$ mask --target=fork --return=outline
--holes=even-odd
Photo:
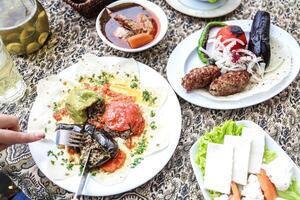
[[[81,146],[83,142],[82,139],[83,133],[76,132],[71,130],[67,130],[59,129],[60,130],[56,130],[56,145],[63,145],[75,147],[79,147]]]

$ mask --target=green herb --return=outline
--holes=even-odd
[[[69,159],[65,158],[60,159],[65,163],[69,162],[68,161],[68,160]]]
[[[64,153],[64,151],[61,151],[57,153],[58,156],[62,156]]]
[[[64,163],[60,163],[62,167],[63,165],[64,167]]]
[[[155,117],[156,113],[152,110],[151,109],[150,116],[151,117]]]
[[[82,82],[84,78],[85,77],[81,76],[80,75],[79,82]]]
[[[74,165],[73,163],[68,163],[67,166],[67,170],[69,170],[69,171],[73,169]]]
[[[152,121],[150,124],[150,128],[153,130],[155,130],[157,127],[155,123],[155,121]]]
[[[59,110],[59,106],[57,102],[54,102],[53,105],[53,109],[54,113],[58,112]]]
[[[45,127],[44,130],[45,133],[47,133],[47,127]]]
[[[80,172],[79,177],[83,172],[84,165],[82,164],[80,164],[80,169],[79,167]]]
[[[131,89],[132,87],[133,89],[138,87],[138,84],[135,82],[131,82],[130,85]]]
[[[145,89],[142,93],[143,99],[144,101],[149,102],[149,105],[154,105],[157,99],[157,97],[153,97],[152,93],[146,90]]]
[[[277,155],[276,153],[270,150],[265,146],[265,148],[263,158],[263,162],[264,164],[268,164],[274,160],[275,158],[276,160]]]
[[[136,166],[140,164],[143,159],[144,158],[139,157],[134,159],[133,163],[131,163],[131,168],[135,168]]]
[[[56,161],[52,160],[50,161],[52,165],[55,165],[55,162]]]
[[[92,173],[91,171],[91,176],[96,176],[97,172],[93,171]]]
[[[106,72],[101,72],[101,73],[98,77],[98,82],[101,86],[102,85],[109,83],[110,80],[114,78],[114,77],[113,75]]]
[[[57,155],[56,154],[55,155],[53,151],[49,150],[47,153],[48,158],[50,156],[56,157],[54,158],[58,159]]]
[[[138,142],[138,146],[136,147],[134,151],[134,155],[141,155],[146,150],[148,143],[147,139],[144,135],[141,140]]]

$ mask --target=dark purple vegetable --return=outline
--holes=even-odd
[[[266,68],[267,67],[270,61],[271,52],[270,47],[270,15],[268,12],[262,11],[258,11],[255,16],[252,24],[249,41],[248,49],[251,51],[257,56],[262,58],[266,64]]]

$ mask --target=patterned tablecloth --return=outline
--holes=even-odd
[[[202,27],[208,21],[187,16],[180,13],[171,8],[165,1],[155,0],[156,4],[160,5],[167,14],[169,21],[169,27],[166,37],[155,47],[143,52],[134,54],[124,53],[113,49],[102,43],[95,30],[95,19],[88,20],[80,16],[61,0],[44,0],[42,2],[50,17],[52,35],[49,41],[38,53],[25,57],[14,57],[15,62],[21,72],[28,87],[25,96],[15,104],[5,105],[0,105],[0,113],[14,114],[20,117],[22,129],[26,130],[28,118],[32,104],[36,96],[36,85],[39,80],[45,77],[58,72],[76,62],[85,53],[93,53],[99,56],[112,55],[127,57],[131,57],[150,66],[165,76],[168,57],[179,42],[187,36]],[[111,197],[99,197],[99,199],[203,199],[191,167],[188,151],[192,145],[205,130],[219,124],[228,119],[240,120],[245,119],[254,121],[264,128],[282,147],[295,162],[300,166],[300,75],[287,89],[271,99],[258,105],[242,109],[223,111],[206,109],[190,104],[179,97],[183,116],[183,126],[180,140],[174,155],[161,172],[145,184],[129,192]],[[36,199],[69,199],[72,194],[55,185],[44,176],[34,163],[27,145],[15,145],[0,153],[0,167],[29,198]],[[272,16],[272,22],[286,30],[295,37],[298,42],[300,41],[300,0],[260,0],[244,0],[238,9],[220,20],[239,19],[252,19],[257,10],[261,9],[269,11]],[[83,199],[93,199],[87,197]]]

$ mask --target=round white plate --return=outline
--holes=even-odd
[[[154,87],[164,88],[168,95],[166,101],[161,108],[157,111],[157,115],[161,115],[165,116],[167,120],[164,123],[164,130],[168,130],[169,138],[169,143],[167,147],[153,154],[144,157],[144,160],[135,168],[131,169],[123,182],[113,185],[101,185],[92,178],[88,177],[83,193],[84,195],[95,196],[103,196],[112,195],[125,192],[133,189],[143,184],[148,181],[161,171],[162,169],[167,163],[173,154],[179,141],[181,130],[181,109],[176,95],[166,80],[158,73],[153,69],[142,63],[138,63],[141,84],[146,85],[150,85]],[[80,180],[79,176],[76,175],[62,180],[55,179],[48,170],[49,164],[49,158],[46,153],[56,147],[55,143],[49,140],[45,140],[29,144],[29,148],[33,158],[39,169],[52,181],[59,186],[69,191],[73,192],[77,191]],[[102,63],[105,63],[110,66],[126,59],[125,58],[115,57],[101,57],[97,60]],[[31,127],[30,123],[35,123],[30,115],[28,127]],[[36,101],[33,105],[33,109],[41,103]]]
[[[202,18],[214,18],[218,17],[223,16],[233,11],[240,5],[241,1],[242,0],[219,0],[218,2],[214,3],[210,3],[204,0],[166,0],[168,4],[178,11],[191,16]]]
[[[258,93],[235,100],[222,100],[221,98],[215,97],[214,98],[202,95],[197,92],[197,90],[187,93],[181,85],[182,77],[193,68],[203,66],[203,64],[198,57],[196,49],[197,48],[198,40],[201,34],[202,30],[197,31],[186,38],[176,47],[170,56],[167,66],[167,77],[171,85],[178,95],[187,101],[199,106],[214,109],[234,109],[246,107],[260,103],[269,99],[281,92],[295,79],[300,69],[300,49],[298,43],[292,36],[282,29],[274,25],[271,25],[270,36],[275,39],[287,49],[289,50],[289,57],[291,57],[291,67],[290,71],[285,78],[282,79],[279,84],[276,84],[266,91]],[[236,20],[225,22],[228,24],[241,26],[246,33],[251,31],[252,20]]]
[[[119,0],[112,3],[107,6],[108,8],[112,7],[126,3],[135,3],[140,5],[151,12],[158,18],[159,22],[159,31],[155,37],[155,39],[149,43],[141,47],[137,48],[124,48],[117,45],[116,45],[107,39],[107,37],[103,34],[103,30],[101,30],[100,22],[100,18],[102,17],[104,10],[104,9],[100,12],[96,20],[96,30],[98,35],[104,43],[115,49],[126,52],[138,52],[146,50],[154,46],[160,42],[164,37],[168,29],[168,19],[165,13],[162,9],[162,8],[157,5],[156,4],[146,0]]]

